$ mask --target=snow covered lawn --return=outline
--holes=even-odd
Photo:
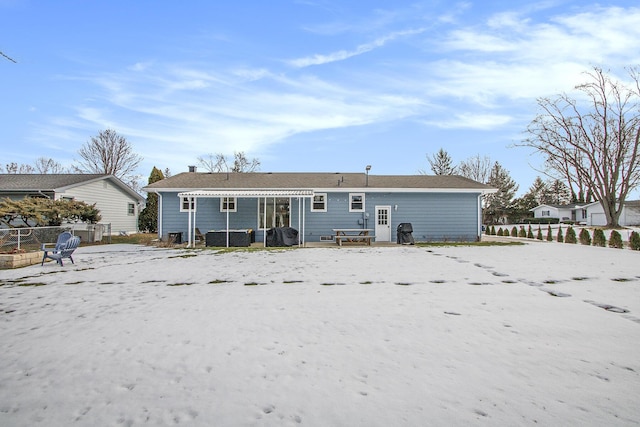
[[[615,426],[640,424],[640,253],[627,250],[534,242],[523,246],[467,247],[338,247],[248,252],[189,251],[126,245],[82,247],[74,254],[76,265],[47,264],[0,272],[0,426],[112,426],[167,425],[220,426],[279,426],[570,425]]]

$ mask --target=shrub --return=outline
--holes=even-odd
[[[557,242],[562,243],[563,243],[564,239],[563,236],[562,227],[559,227],[558,229],[557,238]]]
[[[496,231],[494,226],[492,224],[491,229],[491,233],[489,234],[493,235],[496,235]]]
[[[518,235],[518,231],[516,226],[513,226],[511,230],[511,237],[517,237]]]
[[[591,237],[589,232],[586,228],[581,229],[581,230],[579,234],[579,240],[582,245],[591,245]]]
[[[532,239],[534,238],[534,235],[533,234],[531,225],[529,225],[528,228],[527,234],[527,238]]]
[[[485,226],[485,235],[490,235],[490,228],[487,224],[487,226]]]
[[[593,245],[596,246],[604,247],[606,244],[606,239],[604,233],[602,229],[598,228],[594,230],[593,237]]]
[[[576,234],[574,229],[570,226],[567,230],[565,238],[565,243],[575,244],[577,243],[577,239]]]
[[[623,245],[622,238],[619,232],[615,230],[613,230],[610,235],[609,246],[609,247],[621,249],[623,248]]]
[[[507,237],[511,236],[510,235],[508,228],[505,228],[503,231],[503,236]]]
[[[503,230],[500,226],[497,231],[497,235],[500,236],[504,235],[503,234]]]
[[[550,224],[548,227],[546,239],[548,241],[553,241],[552,230]]]
[[[537,234],[536,239],[542,241],[543,239],[543,238],[540,226],[539,225],[537,232]]]
[[[521,226],[517,237],[526,238],[527,235],[524,227]]]
[[[637,232],[633,231],[630,235],[629,237],[629,241],[630,249],[635,250],[640,250],[640,234]]]

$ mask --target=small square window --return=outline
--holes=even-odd
[[[349,197],[350,199],[349,212],[361,212],[365,210],[365,197],[364,193],[350,193]]]
[[[135,215],[135,204],[133,203],[128,203],[128,208],[127,206],[128,211],[128,215],[132,216]]]
[[[220,212],[235,212],[237,211],[236,198],[234,197],[223,197],[225,198],[220,198]]]
[[[311,209],[312,212],[326,212],[327,210],[327,194],[325,193],[316,193],[315,195],[314,193]]]
[[[180,212],[188,212],[190,207],[189,204],[189,197],[182,197],[181,200],[180,208]],[[191,210],[194,211],[196,210],[196,199],[192,197],[191,202]]]

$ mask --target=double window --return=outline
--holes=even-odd
[[[127,208],[128,215],[131,216],[135,215],[135,204],[133,203],[128,203]]]
[[[192,211],[196,211],[196,200],[195,198],[191,198],[191,207],[189,201],[190,197],[182,197],[181,200],[180,208],[180,212],[187,212],[190,210],[190,206]]]

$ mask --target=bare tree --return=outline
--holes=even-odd
[[[640,160],[638,151],[640,146],[640,73],[638,69],[628,70],[633,83],[629,86],[613,79],[601,69],[596,67],[592,72],[586,73],[589,81],[574,88],[582,95],[581,101],[562,93],[553,99],[547,98],[538,98],[538,105],[542,111],[530,124],[527,130],[529,137],[520,145],[532,148],[545,157],[547,166],[566,177],[573,193],[577,182],[585,185],[587,191],[591,191],[603,207],[608,227],[618,227],[623,204],[630,191],[637,187],[640,182]]]
[[[482,157],[478,154],[464,161],[461,161],[457,169],[459,174],[465,177],[481,183],[487,183],[493,166],[491,160],[488,156]]]
[[[30,174],[34,173],[34,169],[31,165],[25,164],[19,164],[15,162],[11,162],[11,163],[6,164],[6,173],[9,174]]]
[[[220,153],[216,154],[209,154],[205,157],[198,157],[198,163],[209,172],[213,173],[228,172],[236,172],[240,173],[249,172],[254,172],[258,170],[261,162],[256,158],[249,160],[246,156],[244,152],[234,152],[233,166],[229,167],[229,163],[226,156]]]
[[[101,132],[96,136],[82,146],[78,153],[81,158],[77,163],[76,170],[87,173],[111,174],[125,181],[134,182],[139,178],[133,174],[142,160],[142,157],[134,153],[131,145],[124,137],[119,135],[114,130],[108,129]]]
[[[35,168],[38,173],[43,174],[59,174],[65,172],[65,168],[58,162],[50,158],[41,157],[36,160],[35,164]]]

